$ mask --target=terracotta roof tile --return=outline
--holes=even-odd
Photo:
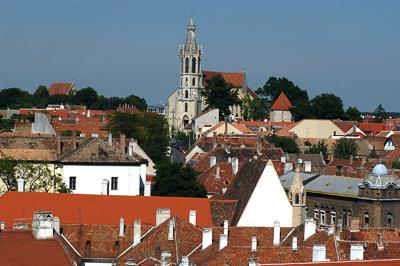
[[[71,90],[73,89],[74,85],[73,83],[54,83],[48,88],[49,95],[67,95],[71,94]]]
[[[230,83],[233,87],[234,88],[242,88],[244,84],[245,76],[243,72],[223,72],[207,71],[203,71],[203,80],[204,84],[213,77],[218,75],[223,77],[227,83]]]
[[[270,110],[289,111],[292,106],[292,104],[283,91],[281,93],[275,101]]]

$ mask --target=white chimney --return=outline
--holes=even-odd
[[[189,222],[194,225],[196,225],[196,210],[190,210],[189,213]]]
[[[228,235],[228,231],[229,221],[228,220],[224,220],[224,229],[223,234]]]
[[[220,234],[219,250],[220,250],[226,247],[228,243],[228,236],[224,234]]]
[[[4,221],[0,221],[0,230],[4,230],[5,228],[5,222]]]
[[[304,233],[304,241],[305,241],[310,237],[316,233],[316,224],[314,220],[315,219],[309,218],[309,219],[307,218],[305,222]]]
[[[151,183],[152,185],[151,181],[146,181],[145,183],[144,192],[144,196],[151,196]]]
[[[156,209],[156,226],[160,225],[162,223],[170,218],[170,210],[171,209],[167,208]]]
[[[22,178],[18,178],[17,183],[18,181],[18,192],[24,192],[24,179]]]
[[[293,237],[292,240],[292,250],[297,250],[298,248],[298,246],[297,237]]]
[[[280,244],[280,225],[279,221],[275,221],[274,224],[273,241],[273,245],[275,246],[279,246]]]
[[[203,228],[202,235],[202,247],[203,251],[205,249],[212,244],[212,228]]]
[[[364,248],[363,244],[351,244],[350,253],[350,260],[363,260],[363,256]]]
[[[221,175],[220,177],[220,166],[217,166],[216,169],[216,173],[215,177],[216,179],[220,179]]]
[[[174,233],[175,223],[174,219],[170,219],[169,222],[168,238],[168,240],[174,240]]]
[[[170,262],[171,254],[169,251],[163,251],[161,254],[161,266],[165,266],[169,265]]]
[[[312,262],[320,262],[327,261],[326,258],[326,249],[325,245],[313,245],[313,251]]]
[[[33,234],[36,239],[44,239],[53,238],[53,216],[51,212],[46,212],[38,211],[34,213],[33,217],[32,226],[32,230]]]
[[[136,219],[134,223],[134,238],[133,243],[135,246],[139,244],[141,241],[141,221],[140,219]]]
[[[121,215],[120,219],[119,228],[119,236],[124,236],[124,219]]]
[[[256,252],[257,250],[257,238],[256,236],[252,236],[251,241],[251,250],[252,252]]]
[[[60,218],[58,217],[54,217],[53,220],[53,227],[54,231],[58,234],[60,234]]]
[[[233,157],[232,160],[232,168],[233,174],[237,175],[236,174],[238,171],[239,165],[239,161],[238,157]]]
[[[112,145],[112,134],[108,134],[108,143],[111,147]]]
[[[304,171],[310,173],[312,170],[312,165],[311,161],[305,161],[304,164]]]
[[[257,264],[257,259],[255,258],[249,258],[249,261],[248,266],[259,266],[258,262]]]
[[[226,194],[225,193],[227,190],[227,188],[222,188],[222,194]]]
[[[101,194],[104,195],[108,195],[108,184],[109,184],[107,179],[103,179],[101,185]]]
[[[189,266],[189,260],[187,256],[182,256],[179,266]]]
[[[216,165],[216,157],[215,156],[211,156],[210,159],[210,168]]]

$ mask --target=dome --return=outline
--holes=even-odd
[[[381,164],[376,164],[378,165],[375,165],[372,171],[372,174],[375,175],[388,175],[388,170],[385,165]]]

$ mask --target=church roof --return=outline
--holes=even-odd
[[[74,83],[53,83],[48,90],[49,95],[68,95],[72,92],[74,87]]]
[[[207,71],[202,71],[203,75],[203,84],[204,86],[207,82],[209,80],[215,76],[219,76],[223,77],[226,82],[231,84],[234,88],[241,88],[244,86],[245,80],[245,76],[244,72],[225,72]]]
[[[281,93],[274,103],[271,108],[271,110],[288,111],[289,111],[292,106],[291,102],[290,101],[284,93],[283,90]]]

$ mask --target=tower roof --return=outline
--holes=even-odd
[[[194,18],[190,17],[189,23],[187,27],[187,35],[185,43],[185,50],[188,49],[193,48],[197,48],[197,45],[195,37],[195,31],[196,27],[193,21],[193,19]]]
[[[292,106],[292,104],[283,91],[281,93],[274,103],[271,108],[271,110],[276,111],[274,110],[285,111],[289,111]]]

